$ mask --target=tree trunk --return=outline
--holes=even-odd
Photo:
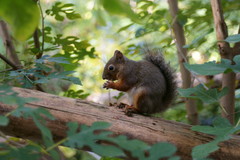
[[[191,73],[184,67],[183,63],[188,62],[187,55],[187,49],[182,47],[186,44],[186,42],[183,28],[177,20],[178,6],[178,1],[176,0],[168,0],[170,12],[173,19],[173,31],[175,35],[176,40],[176,44],[178,53],[178,58],[180,69],[182,81],[182,88],[186,89],[187,88],[191,87]],[[198,124],[198,115],[196,107],[196,103],[195,100],[186,98],[186,107],[188,119],[191,124]]]
[[[216,33],[216,35],[218,42],[218,46],[221,57],[221,58],[228,59],[232,60],[234,56],[234,50],[230,47],[229,43],[224,41],[228,36],[228,33],[227,26],[224,20],[222,8],[220,0],[211,0],[211,4],[213,15]],[[234,113],[235,105],[235,86],[236,74],[234,73],[226,73],[228,74],[223,74],[222,87],[227,87],[229,90],[228,94],[221,99],[221,105],[224,109],[222,112],[222,116],[226,118],[233,124],[234,124],[234,117],[235,111]]]
[[[55,121],[47,120],[47,124],[54,136],[54,140],[59,140],[65,137],[67,129],[65,124],[71,121],[75,121],[81,124],[91,125],[94,121],[104,121],[109,122],[113,125],[108,129],[118,135],[125,135],[132,139],[139,139],[149,144],[153,144],[157,142],[167,141],[176,145],[178,149],[177,153],[182,159],[186,160],[191,159],[191,151],[193,147],[213,140],[213,136],[189,130],[191,126],[173,121],[169,121],[158,118],[150,117],[139,115],[134,115],[133,117],[129,117],[124,114],[121,109],[113,107],[108,107],[87,101],[57,96],[37,91],[19,88],[14,88],[15,91],[18,92],[20,97],[34,97],[39,99],[39,101],[30,102],[26,105],[29,107],[41,107],[49,110],[56,119]],[[35,140],[40,140],[41,136],[39,131],[31,119],[26,119],[14,117],[10,117],[10,124],[6,127],[0,127],[1,131],[8,135],[24,138]],[[210,156],[219,160],[225,160],[227,159],[236,160],[240,159],[240,154],[239,150],[240,146],[240,136],[233,136],[230,140],[223,142],[219,145],[221,148]],[[16,107],[5,105],[0,103],[0,115],[6,114],[14,109]]]

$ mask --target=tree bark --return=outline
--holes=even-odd
[[[37,91],[19,88],[13,88],[21,97],[34,97],[39,99],[39,101],[30,102],[26,106],[34,108],[41,107],[49,110],[56,119],[55,121],[47,120],[47,125],[52,131],[55,140],[59,140],[65,137],[67,129],[66,122],[75,121],[81,124],[90,125],[94,122],[99,121],[104,121],[109,122],[113,125],[108,129],[116,135],[125,135],[131,139],[139,139],[149,144],[153,144],[157,142],[167,141],[176,145],[178,149],[177,153],[182,159],[186,160],[191,159],[191,151],[193,147],[213,140],[213,136],[189,130],[191,126],[177,122],[164,120],[159,118],[150,117],[139,115],[134,115],[133,117],[129,117],[124,114],[121,109],[113,107],[108,107],[83,100],[62,97]],[[0,127],[1,131],[8,135],[24,138],[35,140],[40,140],[41,136],[39,131],[31,119],[26,119],[14,117],[10,117],[10,124],[6,127]],[[230,140],[223,142],[219,146],[221,148],[210,156],[219,160],[225,160],[227,159],[236,160],[240,159],[240,154],[239,150],[240,146],[240,136],[233,136]],[[5,105],[0,103],[0,115],[6,114],[14,109],[16,107]]]
[[[180,69],[182,81],[182,88],[186,89],[187,88],[191,87],[191,73],[184,67],[184,63],[187,62],[188,62],[187,55],[187,49],[182,47],[186,44],[186,42],[183,28],[177,20],[178,8],[178,1],[176,0],[168,0],[170,12],[173,19],[173,31],[175,35],[176,40],[176,44],[178,53],[178,58]],[[196,104],[195,100],[186,98],[186,107],[188,119],[191,124],[198,124],[198,113],[196,108]]]
[[[234,49],[230,47],[229,43],[224,41],[228,36],[228,33],[227,26],[224,20],[222,8],[220,0],[211,0],[211,4],[214,21],[216,33],[217,42],[221,58],[228,59],[232,60],[235,54],[234,53]],[[226,73],[228,74],[223,74],[222,87],[226,87],[230,90],[229,91],[227,95],[221,98],[221,105],[224,109],[222,112],[222,116],[226,118],[233,124],[234,124],[234,117],[235,111],[234,113],[235,105],[235,86],[236,74],[234,73]]]
[[[1,36],[5,46],[6,50],[6,54],[10,61],[14,64],[19,68],[22,68],[21,62],[20,62],[15,50],[14,44],[13,44],[11,36],[9,33],[7,25],[3,20],[0,20],[0,36]]]

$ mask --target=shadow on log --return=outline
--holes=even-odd
[[[83,100],[62,97],[28,89],[14,88],[15,91],[18,92],[21,97],[34,97],[39,99],[39,101],[32,102],[27,104],[28,107],[42,107],[49,110],[56,119],[53,121],[48,120],[48,126],[51,130],[55,140],[61,139],[65,137],[67,128],[65,124],[71,121],[75,121],[81,124],[91,125],[95,121],[104,121],[109,122],[113,125],[108,129],[118,135],[125,135],[131,139],[139,139],[149,144],[153,144],[157,142],[169,142],[176,145],[178,149],[178,154],[183,160],[191,159],[191,151],[193,147],[213,140],[213,136],[193,131],[190,130],[190,125],[177,122],[164,120],[162,119],[138,115],[134,115],[134,117],[128,117],[121,111],[123,110],[113,107],[108,107]],[[11,116],[9,125],[6,127],[0,127],[1,131],[8,135],[34,140],[40,140],[41,136],[39,131],[31,119],[27,119],[12,117]],[[233,136],[230,140],[220,143],[220,149],[211,155],[212,158],[220,160],[225,160],[227,159],[236,160],[240,159],[240,154],[239,150],[240,146],[240,136]],[[14,109],[14,107],[2,104],[0,104],[0,114],[2,115]]]

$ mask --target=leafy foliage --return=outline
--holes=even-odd
[[[126,150],[130,152],[132,156],[137,158],[141,160],[145,160],[148,159],[153,160],[163,158],[169,158],[173,156],[177,150],[175,146],[171,144],[167,143],[158,143],[150,147],[145,143],[138,140],[129,140],[124,136],[120,136],[114,137],[110,136],[114,133],[108,131],[101,131],[107,128],[111,125],[106,122],[96,122],[91,125],[93,126],[89,126],[81,125],[80,128],[80,132],[78,132],[78,124],[73,122],[68,124],[69,129],[68,133],[68,139],[64,144],[68,146],[73,147],[82,148],[83,146],[87,146],[91,148],[93,152],[94,152],[102,156],[119,157],[124,157],[127,155],[122,151]],[[99,141],[103,141],[108,142],[112,144],[116,144],[116,146],[104,146],[100,144],[95,143]],[[149,152],[150,156],[146,158],[144,152]],[[96,134],[98,130],[103,132]],[[178,157],[174,157],[175,159],[179,159]]]
[[[63,35],[59,34],[54,38],[53,44],[57,45],[58,46],[62,46],[62,48],[64,52],[64,54],[58,54],[55,56],[62,56],[71,60],[71,62],[75,63],[79,61],[79,60],[83,60],[83,58],[87,55],[92,58],[94,58],[95,57],[94,52],[95,52],[95,48],[90,45],[86,40],[81,41],[78,37],[73,36],[63,37]]]
[[[97,123],[93,123],[92,126],[89,127],[84,125],[81,126],[81,132],[77,133],[78,125],[77,123],[72,123],[68,124],[69,129],[71,129],[68,132],[68,141],[65,142],[65,145],[68,146],[73,147],[77,147],[82,148],[83,146],[87,146],[91,148],[93,152],[103,156],[122,156],[124,155],[123,151],[113,146],[108,146],[102,147],[102,145],[95,144],[96,141],[98,140],[102,140],[107,139],[107,136],[109,136],[110,132],[106,132],[95,135],[94,132],[96,130],[105,129],[110,126],[110,124],[103,122],[95,122]]]
[[[41,58],[36,60],[35,63],[36,61],[35,67],[28,69],[19,69],[15,71],[11,71],[9,75],[10,80],[11,79],[15,78],[21,83],[23,83],[23,86],[27,88],[33,87],[36,84],[47,83],[49,80],[54,79],[62,79],[70,81],[75,84],[81,85],[79,78],[68,76],[69,75],[73,73],[74,73],[74,71],[56,72],[52,72],[52,68],[48,67],[47,64],[47,63],[51,62],[55,62],[65,64],[69,64],[69,62],[63,57],[51,57],[47,55],[45,55]],[[34,77],[36,78],[31,78],[31,76]]]
[[[63,21],[64,20],[64,16],[61,15],[64,14],[65,14],[68,19],[73,20],[80,18],[81,18],[80,14],[75,12],[72,7],[74,6],[74,4],[68,3],[63,4],[62,2],[56,2],[52,7],[51,9],[46,10],[46,14],[56,17],[54,18],[59,21]]]
[[[18,148],[16,147],[12,147],[9,145],[2,143],[0,143],[1,153],[1,159],[6,159],[4,160],[13,159],[24,160],[29,159],[33,160],[37,160],[41,157],[40,150],[41,152],[41,148],[39,146],[29,145]]]
[[[228,90],[227,88],[223,88],[219,93],[218,90],[216,88],[212,89],[210,89],[206,90],[202,85],[199,85],[193,88],[183,89],[178,89],[179,94],[183,97],[192,98],[200,99],[203,102],[207,104],[216,103],[216,102],[218,103],[220,98],[227,94]]]
[[[82,40],[79,38],[75,36],[66,36],[66,37],[61,34],[54,35],[52,32],[52,28],[48,26],[44,28],[44,39],[46,44],[47,42],[48,46],[48,47],[43,50],[46,52],[58,51],[61,47],[62,52],[59,52],[54,55],[55,56],[50,59],[57,58],[59,59],[57,60],[59,61],[54,61],[57,63],[61,63],[65,70],[72,71],[78,67],[78,63],[79,61],[84,59],[86,57],[84,56],[89,56],[91,58],[96,58],[95,52],[95,48],[86,40]],[[30,45],[32,45],[31,49],[30,49],[33,54],[36,54],[37,50],[34,45],[35,44],[31,41],[30,40]],[[64,60],[65,62],[62,62],[58,60],[65,59]],[[69,61],[70,62],[66,62],[66,59]],[[42,34],[41,32],[41,36],[43,36]],[[49,57],[48,60],[50,60]]]
[[[27,39],[33,32],[37,27],[40,19],[40,13],[36,2],[29,0],[23,0],[19,1],[11,0],[1,0],[0,3],[0,17],[2,18],[10,24],[16,38],[19,40],[23,41]]]
[[[7,116],[12,115],[12,116],[28,118],[32,118],[37,127],[40,129],[44,143],[45,143],[46,147],[50,147],[54,144],[51,132],[46,126],[46,121],[43,117],[48,118],[52,120],[55,118],[48,112],[48,111],[42,108],[29,108],[24,106],[25,104],[34,100],[36,100],[36,98],[25,98],[19,97],[17,93],[13,91],[12,91],[11,87],[5,85],[1,85],[0,88],[4,89],[0,96],[1,97],[0,102],[7,104],[19,106],[15,110],[11,112],[6,116],[1,116],[1,119],[4,120],[1,124],[2,125],[7,125],[8,121],[9,121],[7,117]],[[15,156],[21,153],[30,152],[24,156],[19,156],[20,159],[25,158],[31,156],[38,158],[39,158],[39,154],[35,153],[35,154],[33,153],[39,151],[39,149],[36,150],[37,146],[33,146],[29,145],[31,146],[26,146],[19,148],[13,148],[13,150],[10,149],[5,155],[7,157]],[[54,150],[49,151],[49,152],[54,159],[59,159],[58,153]],[[6,148],[6,145],[2,145],[4,149],[8,149],[8,145]],[[13,102],[12,99],[16,99]]]
[[[201,159],[206,157],[211,153],[219,149],[219,148],[218,144],[223,141],[225,141],[231,138],[231,134],[235,133],[235,132],[240,130],[240,125],[239,125],[235,127],[230,124],[228,120],[224,119],[225,118],[217,117],[213,122],[213,126],[194,126],[193,125],[192,130],[208,134],[214,135],[215,137],[216,138],[212,141],[206,144],[204,144],[194,147],[192,151],[192,157],[197,159]]]

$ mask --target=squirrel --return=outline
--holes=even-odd
[[[115,51],[113,56],[107,63],[104,68],[102,76],[103,80],[109,80],[103,84],[103,88],[110,89],[108,88],[114,89],[128,93],[129,100],[132,105],[125,105],[125,113],[130,116],[134,113],[147,114],[151,114],[165,111],[169,106],[175,98],[177,85],[175,79],[175,75],[173,70],[168,63],[166,63],[161,52],[157,50],[152,50],[154,51],[148,49],[144,50],[146,53],[144,60],[138,61],[134,61],[127,58],[123,53],[118,50]]]

